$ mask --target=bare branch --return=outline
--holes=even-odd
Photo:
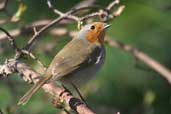
[[[37,32],[37,33],[33,35],[33,36],[28,42],[28,44],[23,48],[26,50],[30,51],[30,50],[32,47],[33,43],[35,43],[35,42],[42,32],[46,31],[47,29],[59,22],[64,18],[66,17],[60,17],[51,22],[47,25],[43,27],[38,31]]]
[[[106,9],[109,10],[111,10],[114,6],[119,4],[120,0],[113,0],[113,2],[112,2],[108,5]]]
[[[14,39],[5,29],[1,28],[0,27],[0,31],[4,32],[6,35],[12,47],[15,51],[17,54],[19,51],[19,49],[16,44]]]
[[[135,59],[137,59],[144,62],[147,65],[155,71],[159,73],[163,77],[170,83],[171,83],[171,71],[161,64],[155,60],[150,57],[149,56],[138,49],[129,45],[125,44],[122,43],[112,39],[111,37],[110,39],[106,39],[106,43],[110,46],[112,47],[119,48],[130,53],[131,54],[137,58]]]
[[[47,0],[47,4],[49,8],[53,10],[54,13],[60,16],[63,16],[65,14],[60,11],[54,8],[50,1],[51,0]]]
[[[11,36],[15,37],[20,35],[21,34],[21,30],[17,29],[13,30],[12,30],[7,33],[11,34]],[[6,34],[2,33],[0,35],[0,40],[3,40],[8,38],[8,36]]]
[[[112,18],[117,17],[123,12],[123,11],[125,7],[123,4],[122,6],[121,6],[115,11],[114,11],[113,15],[114,17]]]
[[[42,86],[43,90],[48,93],[50,93],[56,100],[56,98],[60,99],[60,102],[63,103],[64,103],[69,106],[75,111],[80,114],[94,114],[82,101],[77,98],[73,97],[70,93],[69,91],[68,91],[64,88],[58,86],[51,82],[51,83],[46,84]],[[23,75],[23,79],[27,82],[32,83],[37,83],[39,80],[41,76],[42,75],[36,72],[31,68],[24,63],[20,62],[21,61],[17,61],[14,59],[9,59],[11,60],[6,60],[8,61],[4,64],[0,66],[0,68],[6,68],[10,70],[11,72],[6,75],[7,77],[10,74],[14,73],[14,71],[16,71],[21,74]],[[0,76],[3,76],[4,70],[1,70],[0,69]]]
[[[46,70],[46,66],[32,53],[26,50],[22,49],[21,52],[23,54],[27,55],[32,59],[36,61],[44,70],[45,71]]]

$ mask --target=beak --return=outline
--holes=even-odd
[[[106,29],[110,27],[111,25],[112,24],[108,24],[104,26],[103,29]]]

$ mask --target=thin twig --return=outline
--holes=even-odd
[[[125,7],[123,4],[122,6],[120,6],[117,10],[113,12],[113,16],[115,16],[111,18],[117,17],[122,13]]]
[[[30,51],[32,47],[33,43],[35,43],[36,39],[37,40],[41,33],[45,31],[49,28],[62,20],[64,20],[62,19],[66,17],[60,17],[51,22],[47,25],[43,27],[38,31],[37,32],[37,33],[33,35],[33,36],[28,42],[28,44],[23,48],[26,50]]]
[[[54,13],[60,16],[63,16],[65,14],[60,11],[54,8],[54,6],[52,5],[50,0],[47,0],[47,4],[50,9],[52,9]]]
[[[113,2],[112,2],[108,5],[106,9],[109,10],[111,10],[114,6],[119,4],[120,0],[113,0]]]
[[[18,53],[20,49],[18,48],[14,39],[6,30],[0,27],[0,31],[4,32],[7,36],[8,39],[12,47],[15,51],[17,53]]]
[[[38,63],[44,70],[45,71],[46,70],[46,66],[32,53],[26,50],[22,49],[21,51],[23,55],[24,54],[27,55]]]

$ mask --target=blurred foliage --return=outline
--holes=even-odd
[[[107,53],[105,65],[97,75],[96,79],[87,84],[83,92],[90,107],[94,108],[94,110],[101,110],[101,107],[106,107],[104,111],[117,110],[121,111],[121,114],[171,114],[171,87],[166,80],[161,77],[160,75],[149,68],[143,63],[139,61],[137,62],[134,57],[120,49],[113,49],[106,45]],[[121,4],[127,5],[122,15],[116,19],[110,22],[113,26],[108,30],[107,35],[124,43],[132,45],[142,50],[155,59],[169,68],[171,68],[171,53],[167,51],[171,49],[171,7],[171,0],[122,0]],[[15,75],[5,79],[0,78],[0,108],[7,114],[15,114],[30,113],[35,114],[44,113],[42,114],[51,113],[56,113],[56,109],[52,107],[49,97],[40,90],[25,107],[17,106],[17,102],[22,95],[31,87],[26,84],[19,78],[18,74],[13,74]],[[57,17],[46,5],[46,0],[19,0],[23,2],[26,8],[24,12],[20,12],[19,16],[20,20],[20,24],[12,23],[4,24],[0,25],[8,30],[30,24],[34,21],[42,19],[53,19]],[[38,44],[34,47],[34,52],[37,56],[44,64],[48,65],[54,56],[70,39],[66,36],[59,38],[55,38],[46,34],[44,34]],[[7,41],[0,41],[0,62],[3,62],[7,58],[12,57],[14,53]],[[7,7],[8,15],[4,12],[0,12],[0,19],[9,19],[9,15],[13,15],[17,13],[20,3],[16,0],[10,0]],[[51,0],[55,7],[62,11],[66,11],[77,3],[80,1],[78,0],[74,0],[70,1],[66,0]],[[21,36],[16,39],[19,46],[22,47],[31,36],[32,35],[25,34],[27,35]],[[112,0],[96,0],[96,4],[105,6]],[[51,50],[45,51],[48,44],[56,45]],[[64,27],[76,29],[77,24],[70,24]],[[36,63],[29,59],[29,63],[34,67],[37,68]],[[137,64],[145,69],[139,68],[136,64]],[[54,42],[59,42],[55,44]]]

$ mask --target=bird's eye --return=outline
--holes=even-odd
[[[96,29],[95,28],[95,26],[93,25],[89,28],[92,30]]]

